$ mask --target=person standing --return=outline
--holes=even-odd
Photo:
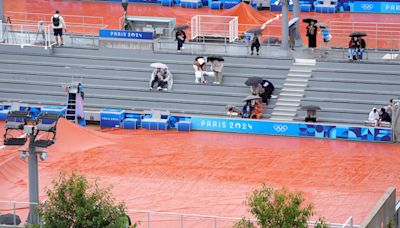
[[[289,27],[289,48],[292,50],[294,50],[295,44],[295,36],[296,28],[295,24]]]
[[[211,69],[214,73],[215,77],[215,81],[212,83],[217,84],[222,84],[223,75],[222,72],[223,67],[223,63],[217,59],[214,59],[211,63]]]
[[[311,48],[316,48],[317,44],[316,38],[317,34],[317,26],[315,26],[315,22],[313,21],[311,21],[309,25],[307,27],[307,31],[306,35],[308,38],[308,47]]]
[[[56,43],[57,47],[58,45],[62,46],[64,45],[63,36],[63,29],[65,33],[66,31],[66,26],[65,22],[63,18],[60,14],[58,10],[57,10],[51,19]]]
[[[186,39],[186,35],[184,31],[182,30],[180,30],[176,32],[177,48],[178,52],[182,51],[181,50],[181,47],[183,50],[183,45]]]
[[[253,55],[253,51],[255,47],[256,48],[257,54],[258,56],[259,54],[259,50],[261,45],[258,37],[256,34],[254,34],[251,45],[251,55]]]

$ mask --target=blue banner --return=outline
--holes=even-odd
[[[99,37],[102,38],[112,38],[131,39],[150,40],[154,39],[153,38],[153,33],[149,32],[128,31],[122,30],[99,30]]]
[[[294,136],[298,136],[299,134],[298,128],[296,123],[278,123],[261,121],[255,120],[237,119],[223,118],[201,117],[191,117],[192,127],[193,130],[205,130],[209,131],[230,132],[242,133],[261,134],[281,135]]]
[[[400,2],[389,2],[369,1],[355,1],[354,4],[353,12],[357,12],[376,13],[400,13]]]
[[[341,139],[358,141],[385,142],[391,142],[391,129],[367,127],[338,126],[330,125],[299,123],[272,122],[247,119],[218,118],[206,117],[191,117],[192,130],[200,130],[222,132],[247,133],[252,134],[278,135],[287,136],[296,136],[331,139]]]

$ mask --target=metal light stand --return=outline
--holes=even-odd
[[[36,209],[39,203],[39,189],[38,166],[38,154],[43,162],[47,157],[47,152],[38,150],[36,148],[46,148],[54,144],[56,133],[56,126],[60,115],[56,114],[45,113],[38,116],[35,125],[28,125],[28,121],[30,118],[29,111],[12,111],[7,115],[6,130],[4,137],[4,145],[9,146],[21,146],[25,145],[28,136],[29,140],[29,145],[28,150],[21,150],[20,157],[23,161],[27,155],[29,158],[29,193],[30,209],[27,221],[30,224],[41,224]],[[53,134],[52,138],[48,139],[36,139],[40,132],[47,132]],[[15,130],[23,131],[25,134],[21,137],[8,137],[10,136],[9,132]]]

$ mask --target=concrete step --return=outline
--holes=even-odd
[[[284,112],[278,111],[273,111],[271,115],[272,115],[272,117],[280,116],[281,117],[295,117],[295,114],[291,113]]]
[[[307,73],[311,74],[312,70],[313,69],[305,68],[298,68],[300,67],[292,68],[294,67],[290,68],[289,72],[294,72]]]
[[[297,97],[301,98],[304,97],[304,94],[295,93],[287,91],[283,92],[281,92],[279,96],[280,97],[284,96],[293,97]]]
[[[288,87],[305,87],[303,88],[307,87],[307,84],[305,83],[289,83],[285,82],[283,85],[283,88]]]
[[[297,88],[299,87],[295,88],[288,88],[284,87],[281,91],[285,91],[285,92],[289,91],[292,92],[299,93],[303,94],[305,89],[306,88]]]
[[[275,111],[281,111],[289,113],[294,113],[294,114],[296,113],[298,108],[296,107],[279,106],[274,106],[276,107],[272,110]]]
[[[286,122],[289,121],[293,121],[294,118],[287,117],[273,116],[275,117],[271,117],[270,120],[278,121],[282,121]]]
[[[315,63],[295,63],[297,62],[293,63],[293,66],[304,66],[311,67],[315,66]]]
[[[294,102],[292,103],[299,102],[300,104],[301,98],[294,97],[284,96],[280,96],[278,100],[278,102]]]
[[[301,78],[293,78],[290,77],[286,78],[285,82],[289,82],[298,83],[296,82],[301,83],[307,83],[308,81],[307,79]]]
[[[297,58],[294,60],[294,64],[305,64],[312,65],[316,65],[316,59],[305,59]]]
[[[311,72],[297,72],[291,71],[288,73],[288,77],[287,79],[291,77],[296,78],[310,78],[311,76]]]
[[[277,102],[275,105],[275,107],[282,106],[299,107],[300,105],[300,103],[292,102]]]

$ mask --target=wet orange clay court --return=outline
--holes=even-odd
[[[330,30],[333,37],[329,45],[332,46],[347,47],[349,36],[353,29],[367,33],[366,41],[369,48],[373,48],[400,49],[399,37],[400,23],[400,17],[395,14],[382,14],[348,13],[350,12],[331,14],[312,13],[302,12],[299,18],[312,17],[317,18],[320,23],[326,23],[336,25]],[[120,29],[120,19],[123,15],[123,10],[120,3],[116,2],[96,2],[37,0],[4,0],[4,10],[6,15],[10,15],[19,19],[37,20],[37,16],[11,13],[12,12],[22,12],[52,14],[59,9],[62,15],[77,15],[103,17],[103,23],[107,25],[107,29]],[[212,10],[208,7],[196,9],[182,8],[178,6],[170,7],[166,7],[156,4],[140,4],[130,3],[128,9],[128,15],[135,16],[170,17],[176,18],[177,24],[190,24],[190,19],[196,15],[211,15],[238,16],[239,26],[239,32],[244,32],[250,29],[261,27],[266,21],[273,18],[282,12],[260,11],[249,10],[250,6],[237,9],[233,8],[228,10]],[[76,18],[66,17],[66,24],[71,23],[66,33],[78,33],[87,32],[98,34],[98,29],[90,29],[90,24],[98,24],[99,20],[95,18],[85,18],[85,28],[78,26],[71,26],[72,23],[82,23],[82,18]],[[274,37],[280,37],[281,33],[281,19],[272,22],[264,29],[263,38],[269,36]],[[307,24],[300,22],[303,39],[307,44],[305,33]],[[322,35],[318,38],[319,46],[323,46]],[[50,24],[50,16],[46,19]],[[350,24],[350,22],[356,22],[360,24]],[[190,29],[187,34],[190,35]]]
[[[254,189],[264,184],[276,187],[285,187],[292,191],[303,191],[307,200],[315,204],[317,216],[325,217],[328,221],[343,223],[350,215],[354,217],[355,223],[359,224],[372,208],[389,186],[400,187],[400,150],[399,145],[270,136],[262,136],[209,132],[190,132],[135,130],[109,129],[101,130],[97,127],[82,128],[62,119],[58,125],[57,143],[48,149],[49,155],[46,161],[39,161],[40,191],[40,200],[46,199],[45,189],[51,186],[51,180],[58,177],[60,170],[70,171],[76,170],[92,179],[98,178],[103,186],[113,186],[112,191],[117,201],[124,201],[129,209],[175,212],[237,217],[249,216],[247,209],[243,204],[244,199]],[[0,201],[28,201],[28,162],[20,160],[17,147],[5,147],[0,150]],[[1,205],[3,211],[12,206]],[[4,129],[4,123],[0,123],[0,129]]]

